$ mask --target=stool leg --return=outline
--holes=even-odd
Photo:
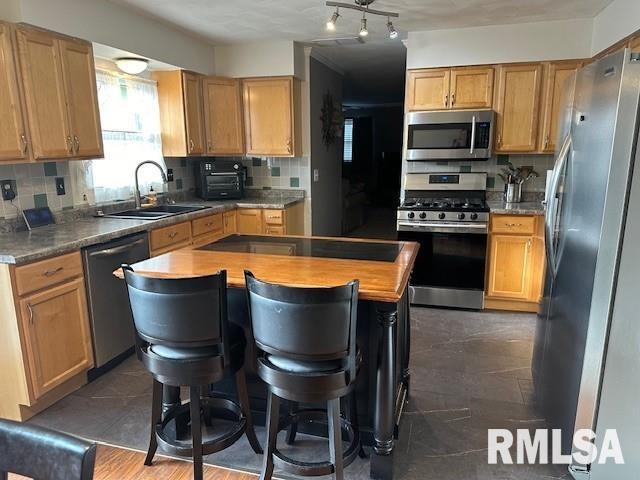
[[[161,421],[163,404],[163,384],[154,379],[153,381],[152,402],[151,424],[150,429],[150,437],[148,451],[144,463],[147,466],[152,465],[153,458],[157,449],[157,442],[155,430],[156,430],[156,425]]]
[[[208,427],[212,427],[212,419],[211,412],[209,408],[202,408],[202,412],[204,424]],[[210,386],[208,385],[200,388],[201,398],[207,398],[211,396],[210,391]]]
[[[267,442],[266,451],[264,455],[263,466],[260,480],[271,480],[274,468],[273,459],[273,454],[276,448],[276,443],[279,426],[279,398],[269,390],[268,396],[267,415],[266,423],[267,429]]]
[[[245,370],[242,368],[237,371],[235,376],[238,398],[241,408],[246,420],[246,429],[245,433],[250,444],[255,453],[262,454],[263,450],[257,438],[252,418],[251,408],[248,393]]]
[[[293,445],[295,441],[298,426],[297,422],[292,422],[289,426],[286,439],[286,443],[289,445]],[[289,415],[294,415],[298,410],[299,406],[298,402],[293,401],[289,401]]]
[[[328,417],[330,456],[330,460],[334,467],[334,471],[336,480],[343,480],[344,476],[343,469],[343,459],[342,436],[340,412],[340,398],[328,401]]]
[[[191,423],[192,445],[194,472],[194,480],[202,480],[203,478],[202,440],[200,394],[200,387],[196,386],[190,386],[190,415]]]
[[[350,393],[347,399],[349,409],[349,420],[354,431],[354,432],[358,432],[359,437],[359,424],[357,408],[357,402],[355,390]],[[359,448],[358,454],[360,458],[366,459],[368,457],[361,442]]]

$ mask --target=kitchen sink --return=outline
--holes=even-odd
[[[209,208],[208,206],[196,205],[162,205],[158,206],[138,209],[133,209],[104,215],[104,218],[136,219],[141,220],[154,220],[164,218],[175,215],[192,212]]]

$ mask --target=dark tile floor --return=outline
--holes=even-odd
[[[564,467],[487,465],[487,428],[542,428],[545,421],[536,414],[531,395],[532,390],[530,368],[535,316],[526,314],[471,312],[437,309],[413,308],[412,313],[412,393],[403,419],[400,437],[396,445],[396,479],[476,480],[495,479],[542,480],[570,478]],[[132,356],[117,368],[33,418],[31,422],[76,434],[97,441],[145,450],[147,446],[151,380]],[[230,449],[208,457],[208,463],[258,472],[262,458],[254,454],[244,438]],[[293,454],[302,459],[315,459],[328,454],[326,442],[312,437],[301,436]],[[368,462],[359,458],[346,470],[347,478],[361,480],[368,478]],[[260,428],[257,435],[263,442],[264,430]]]

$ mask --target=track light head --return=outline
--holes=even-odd
[[[398,33],[393,24],[390,20],[388,20],[387,25],[387,26],[389,33],[389,38],[391,39],[395,39],[398,37]]]
[[[361,37],[365,37],[368,35],[367,24],[367,20],[365,16],[363,14],[363,18],[361,20],[361,27],[359,32],[359,36]]]
[[[326,25],[326,29],[330,31],[334,31],[336,27],[336,24],[339,17],[340,16],[338,8],[336,8],[336,10],[332,15],[329,21],[327,21]]]

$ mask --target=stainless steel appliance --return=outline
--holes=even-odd
[[[406,161],[433,161],[445,159],[486,160],[492,156],[494,112],[489,110],[482,111],[466,111],[412,112],[407,115],[407,138]]]
[[[579,429],[593,429],[598,436],[595,444],[600,448],[605,429],[616,428],[626,463],[622,465],[594,463],[590,465],[575,462],[569,469],[575,478],[612,479],[621,480],[637,478],[640,462],[639,447],[640,419],[637,408],[640,391],[640,324],[637,320],[640,309],[640,298],[638,294],[640,241],[639,219],[640,203],[640,169],[638,165],[638,121],[640,90],[640,58],[626,50],[586,66],[577,73],[574,101],[563,108],[564,125],[561,129],[560,145],[549,188],[546,216],[546,242],[548,267],[543,304],[538,318],[532,371],[536,393],[551,427],[562,429],[564,454],[572,451],[572,434]]]
[[[420,246],[410,284],[410,299],[412,304],[478,309],[484,308],[485,271],[489,210],[486,204],[486,173],[437,173],[431,174],[413,173],[405,175],[403,202],[397,212],[398,239],[418,242]]]
[[[217,158],[219,159],[204,160],[197,163],[195,167],[196,189],[196,193],[198,197],[204,200],[237,199],[242,198],[244,194],[245,172],[245,168],[241,162],[231,159]]]
[[[134,263],[149,258],[149,246],[147,233],[141,233],[83,249],[83,256],[93,343],[94,349],[95,367],[101,367],[133,347],[135,341],[134,336],[133,323],[124,282],[116,278],[112,273],[124,263]]]

